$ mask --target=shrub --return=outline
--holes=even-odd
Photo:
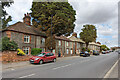
[[[90,49],[86,50],[89,52],[90,52]]]
[[[25,55],[25,54],[21,49],[17,49],[17,55]]]
[[[86,49],[87,48],[82,48],[83,53]]]
[[[33,48],[31,51],[32,56],[33,55],[36,55],[42,52],[42,49],[38,48]]]
[[[3,37],[5,38],[2,38],[2,51],[11,50],[9,51],[14,51],[18,49],[18,46],[16,42],[12,41],[9,40],[11,39],[7,37]]]

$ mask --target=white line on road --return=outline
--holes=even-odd
[[[118,63],[120,59],[120,58],[119,58],[109,71],[107,73],[104,77],[105,78],[109,78],[110,73],[111,73]]]
[[[20,77],[18,78],[24,78],[29,77],[34,75],[36,74],[32,74],[28,75]]]
[[[53,68],[53,70],[55,70],[61,68],[63,68],[71,65],[73,64],[69,64],[64,66]]]

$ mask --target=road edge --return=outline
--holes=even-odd
[[[104,78],[109,78],[109,77],[113,70],[117,65],[120,59],[120,57],[115,63],[105,75]]]

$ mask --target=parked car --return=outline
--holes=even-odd
[[[54,54],[50,52],[41,52],[41,53],[35,56],[33,56],[29,59],[30,63],[36,63],[43,64],[45,62],[50,62],[51,61],[56,62],[56,58],[55,54]]]
[[[106,54],[106,51],[102,51],[102,54]]]
[[[82,53],[81,51],[80,56],[86,57],[90,56],[89,52],[85,51],[83,52]]]
[[[99,55],[101,54],[97,51],[93,50],[93,55]]]

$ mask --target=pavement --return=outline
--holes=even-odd
[[[53,63],[48,63],[40,65],[36,65],[30,64],[27,62],[24,62],[20,64],[25,64],[27,63],[29,64],[28,65],[20,67],[16,67],[12,66],[14,67],[9,66],[9,69],[4,69],[2,73],[3,78],[104,78],[104,76],[108,74],[108,73],[111,69],[118,59],[118,54],[113,52],[113,53],[106,54],[102,54],[99,56],[82,57],[77,56],[73,57],[69,57],[59,58],[58,57],[57,62]],[[118,78],[118,77],[117,73],[118,74],[117,70],[118,72],[118,68],[116,65],[112,70],[110,74],[109,72],[109,77],[107,78]],[[14,65],[13,63],[12,65]]]

